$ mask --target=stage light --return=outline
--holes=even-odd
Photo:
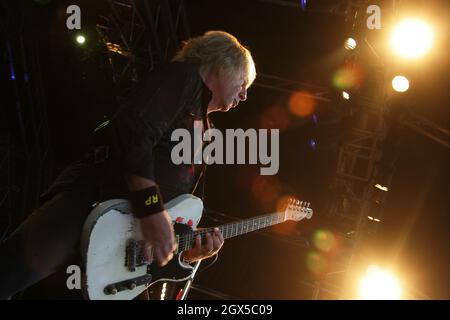
[[[314,139],[310,139],[309,143],[310,147],[314,150],[316,150],[317,143],[316,142]]]
[[[86,40],[86,38],[82,35],[78,35],[76,38],[77,43],[82,44],[84,44]]]
[[[303,10],[306,10],[307,4],[307,0],[300,0],[300,5]]]
[[[369,266],[366,274],[361,280],[359,286],[359,291],[360,299],[369,300],[396,300],[401,299],[401,289],[399,281],[397,280],[391,272],[383,270],[377,266],[372,265]]]
[[[162,287],[160,300],[165,300],[166,293],[167,287],[167,282],[164,282]]]
[[[392,81],[392,86],[395,91],[400,92],[406,92],[409,88],[409,82],[407,78],[403,76],[395,76]]]
[[[402,57],[409,59],[413,59],[421,57],[432,47],[434,40],[434,36],[432,28],[426,23],[418,19],[409,19],[402,21],[394,27],[391,35],[390,42],[391,46],[396,53]]]
[[[383,186],[379,184],[376,184],[375,187],[376,188],[383,191],[387,192],[389,190],[388,187]]]
[[[349,92],[348,94],[345,90],[344,92],[343,90],[342,95],[345,100],[349,100],[350,98]]]
[[[352,38],[348,38],[345,42],[344,46],[345,48],[345,49],[349,50],[353,50],[355,49],[357,45],[356,40]]]

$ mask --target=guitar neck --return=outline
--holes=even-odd
[[[276,213],[265,215],[260,216],[236,222],[228,223],[217,227],[221,232],[225,240],[226,239],[251,232],[274,225],[287,221],[286,220],[284,211],[280,213]],[[194,231],[180,235],[179,242],[179,250],[183,251],[191,249],[194,245],[196,236],[200,235],[204,237],[206,233],[212,232],[214,228],[208,228],[198,231]]]

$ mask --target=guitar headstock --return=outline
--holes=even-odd
[[[311,218],[313,214],[313,210],[309,207],[311,203],[304,201],[300,201],[296,199],[290,198],[287,207],[285,211],[285,216],[287,220],[290,220],[299,221],[305,218],[309,219]]]

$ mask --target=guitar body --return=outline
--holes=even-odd
[[[151,253],[146,262],[141,253],[142,245],[142,235],[138,219],[135,219],[131,211],[131,205],[127,200],[115,199],[98,204],[92,211],[85,222],[81,240],[81,250],[83,261],[83,272],[82,287],[84,298],[92,300],[131,300],[155,283],[161,281],[183,281],[189,279],[193,271],[193,267],[181,261],[179,251],[166,266],[160,267],[153,263]],[[203,211],[203,204],[200,199],[189,194],[185,194],[173,199],[165,205],[174,223],[174,228],[177,235],[188,232],[197,227]]]
[[[131,211],[131,204],[126,200],[118,199],[106,201],[97,205],[86,219],[81,239],[81,250],[83,262],[83,268],[82,291],[85,298],[93,300],[131,300],[155,283],[162,281],[184,281],[192,278],[194,268],[188,264],[181,262],[181,250],[188,250],[194,246],[194,240],[196,236],[201,235],[203,239],[206,233],[212,232],[212,228],[199,231],[194,231],[200,220],[203,210],[203,204],[200,199],[189,194],[184,194],[165,204],[173,223],[179,250],[165,267],[160,267],[153,261],[151,248],[147,249],[144,243],[139,219],[135,219]],[[285,211],[268,214],[244,220],[225,224],[217,227],[225,239],[250,232],[290,220],[299,221],[305,218],[311,219],[313,212],[308,203],[298,200],[290,199]]]

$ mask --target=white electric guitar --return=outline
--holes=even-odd
[[[83,263],[83,274],[82,289],[84,297],[91,300],[131,300],[153,284],[160,281],[171,281],[175,282],[184,281],[190,279],[194,267],[181,261],[181,252],[193,247],[195,238],[199,233],[203,237],[207,232],[211,232],[213,228],[203,229],[199,231],[195,230],[200,220],[203,210],[202,200],[190,194],[184,194],[164,204],[174,223],[174,227],[178,249],[172,260],[162,268],[152,261],[151,254],[144,258],[142,236],[139,221],[132,215],[130,203],[126,200],[120,199],[111,200],[98,204],[92,211],[85,222],[81,242],[81,247]],[[247,233],[290,220],[299,221],[304,218],[311,219],[313,212],[308,203],[290,199],[287,209],[283,212],[264,215],[237,222],[229,223],[218,227],[223,235],[224,239]]]

